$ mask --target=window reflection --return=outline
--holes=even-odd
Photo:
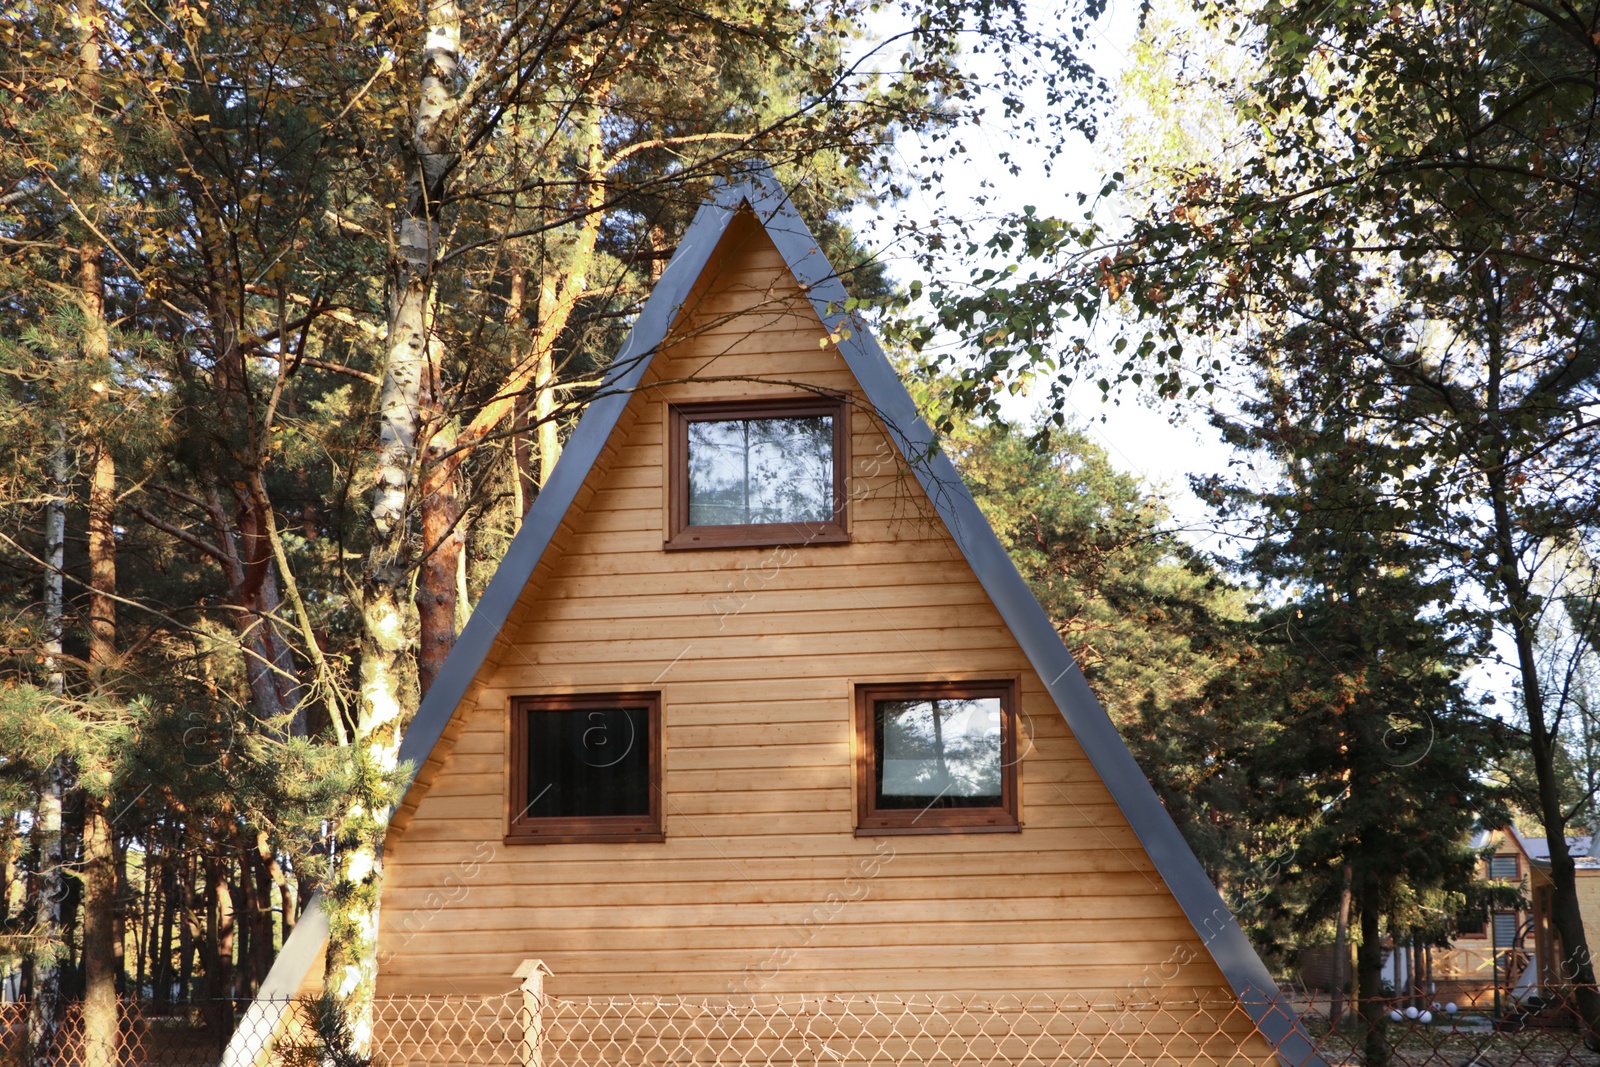
[[[832,521],[834,514],[833,415],[799,417],[692,421],[688,423],[688,521],[691,526],[738,525]]]
[[[876,749],[879,756],[877,804],[883,808],[998,806],[1002,797],[1001,700],[997,697],[982,698],[889,700],[876,701]]]

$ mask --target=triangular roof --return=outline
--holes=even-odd
[[[436,756],[449,724],[486,664],[519,599],[604,449],[633,392],[637,389],[731,222],[746,208],[753,212],[805,293],[895,444],[912,466],[924,490],[1165,882],[1238,998],[1284,1062],[1295,1065],[1322,1063],[1308,1036],[1094,695],[1053,625],[1014,565],[859,314],[845,310],[847,292],[811,232],[767,167],[759,167],[718,185],[689,226],[610,369],[597,399],[590,403],[403,738],[399,759],[419,769]],[[258,996],[263,1000],[292,996],[319,962],[328,927],[322,909],[310,906],[281,951]]]

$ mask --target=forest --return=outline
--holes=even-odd
[[[48,1049],[70,1008],[114,1057],[119,999],[193,1011],[224,1036],[316,890],[333,924],[326,972],[356,1007],[370,999],[385,817],[406,779],[398,742],[647,293],[712,182],[761,162],[791,191],[1119,729],[1262,954],[1287,974],[1304,945],[1354,946],[1350,987],[1377,1033],[1384,939],[1441,945],[1510,889],[1484,881],[1470,833],[1514,823],[1550,841],[1553,912],[1584,1033],[1600,1049],[1600,1005],[1567,840],[1600,824],[1600,558],[1600,5],[1579,0],[1157,0],[1139,6],[1136,43],[1119,75],[1097,72],[1087,49],[1107,1],[932,0],[593,0],[327,4],[306,0],[23,1],[0,14],[0,997],[28,1002],[29,1047]],[[1239,462],[1193,484],[1221,540],[1179,529],[1161,492],[1118,468],[1073,405],[1092,393],[1095,420],[1141,403],[1225,441]],[[1094,143],[1106,173],[1071,215],[1036,211],[981,125],[1056,163]],[[981,211],[938,199],[948,176],[977,166],[995,193]]]

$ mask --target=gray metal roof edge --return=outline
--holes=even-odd
[[[845,311],[847,291],[813,235],[769,169],[749,173],[746,196],[830,333],[877,415],[882,420],[979,579],[1158,870],[1243,1005],[1284,1062],[1296,1066],[1322,1062],[1313,1042],[1193,853],[1088,684],[1056,630],[912,401],[900,378],[859,314]]]

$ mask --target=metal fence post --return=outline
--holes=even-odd
[[[514,977],[521,979],[523,1028],[522,1047],[522,1067],[543,1067],[542,1044],[542,1014],[545,1000],[544,987],[544,977],[554,974],[540,959],[524,960],[514,973]]]

